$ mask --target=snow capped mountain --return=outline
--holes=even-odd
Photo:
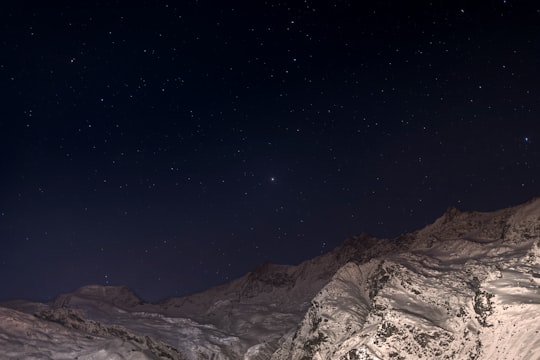
[[[126,287],[88,286],[44,304],[16,301],[5,303],[0,308],[0,350],[4,359],[169,359],[264,360],[441,359],[540,359],[540,199],[519,206],[490,213],[464,212],[451,208],[433,223],[422,230],[393,239],[377,239],[364,234],[348,240],[330,252],[295,266],[264,264],[254,271],[232,282],[187,297],[171,298],[155,304],[144,303]]]

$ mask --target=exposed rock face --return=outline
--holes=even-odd
[[[367,261],[355,259],[341,268],[332,279],[316,296],[297,330],[282,341],[281,347],[273,354],[272,359],[402,359],[526,359],[540,358],[540,262],[537,254],[540,241],[540,203],[533,201],[522,206],[493,213],[463,213],[451,208],[433,224],[409,237],[402,248]]]
[[[467,213],[451,208],[432,224],[421,230],[390,240],[372,238],[365,234],[348,240],[332,251],[296,266],[265,264],[240,279],[192,296],[168,299],[158,304],[145,304],[127,288],[92,286],[82,288],[73,293],[60,296],[50,305],[13,302],[5,305],[25,313],[0,307],[0,316],[19,319],[15,327],[8,321],[0,322],[0,349],[11,349],[8,358],[32,358],[21,344],[39,341],[46,354],[39,358],[62,358],[59,354],[93,354],[99,360],[99,344],[107,340],[109,355],[118,341],[128,344],[116,352],[129,359],[127,353],[144,355],[135,358],[280,360],[427,359],[540,359],[540,199],[523,205],[490,213]],[[79,344],[80,353],[70,349],[52,351],[58,342],[55,336],[57,330],[66,339],[73,333],[72,339]],[[29,331],[26,338],[13,329],[54,326],[49,339]],[[82,333],[96,341],[79,340]]]

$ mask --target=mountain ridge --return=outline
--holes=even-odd
[[[540,358],[540,209],[540,198],[535,198],[524,204],[492,212],[466,212],[450,207],[431,224],[419,230],[390,239],[379,239],[364,233],[346,240],[331,251],[296,265],[262,264],[255,270],[228,283],[189,296],[168,298],[156,303],[145,303],[127,287],[85,286],[71,293],[61,295],[48,304],[21,302],[4,303],[2,309],[36,315],[38,323],[50,318],[67,329],[73,322],[73,310],[86,326],[117,330],[104,332],[114,344],[123,341],[132,349],[151,359],[166,358],[148,349],[158,343],[171,347],[164,356],[181,359],[308,360],[408,359],[425,358],[458,359],[527,359]],[[0,334],[7,334],[0,344],[9,347],[11,338],[22,341],[0,326]],[[124,346],[121,356],[131,358]],[[151,339],[141,344],[140,336]]]

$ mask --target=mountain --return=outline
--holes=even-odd
[[[0,304],[0,350],[7,359],[128,359],[303,360],[416,359],[540,359],[540,199],[535,199],[523,205],[490,213],[462,212],[452,207],[432,224],[418,231],[392,239],[377,239],[365,234],[349,239],[330,252],[295,266],[264,264],[239,279],[194,295],[167,299],[158,303],[144,303],[127,287],[87,286],[45,304],[17,301]]]

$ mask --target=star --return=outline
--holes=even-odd
[[[312,6],[258,2],[232,10],[224,1],[194,11],[191,2],[180,2],[166,12],[154,1],[140,7],[117,6],[119,17],[110,15],[97,1],[65,8],[52,6],[33,9],[30,16],[21,2],[12,2],[2,25],[5,35],[0,71],[10,85],[0,88],[4,100],[0,125],[0,157],[2,204],[0,211],[0,254],[9,254],[11,261],[0,273],[0,283],[6,284],[0,295],[12,298],[65,292],[88,283],[121,283],[138,288],[147,301],[169,296],[181,282],[183,295],[223,283],[224,274],[237,278],[254,267],[259,260],[297,264],[317,252],[322,242],[326,252],[348,237],[364,231],[383,237],[392,237],[427,224],[433,217],[454,203],[465,210],[502,208],[540,195],[540,183],[533,182],[540,159],[534,136],[540,131],[536,89],[540,76],[533,56],[540,41],[540,23],[534,2],[494,2],[488,7],[433,2],[412,7],[347,0]],[[39,271],[47,254],[58,250],[48,272]],[[104,263],[122,264],[120,272],[101,273]],[[220,247],[236,251],[225,257],[211,239],[221,239]],[[255,237],[259,244],[256,254],[247,245]],[[64,24],[69,21],[69,34],[55,24]],[[20,54],[40,62],[20,61]],[[74,265],[85,271],[64,271]],[[520,110],[519,121],[508,123]],[[327,13],[340,22],[327,21]],[[148,19],[142,27],[136,19]],[[62,274],[52,281],[49,274]],[[199,265],[199,253],[206,263]]]

